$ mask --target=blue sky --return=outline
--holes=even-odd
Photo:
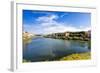
[[[90,13],[70,12],[61,12],[45,11],[29,10],[23,10],[23,31],[25,31],[36,34],[46,34],[58,32],[74,31],[85,31],[90,30],[91,24],[91,15]]]

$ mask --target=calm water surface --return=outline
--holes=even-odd
[[[57,60],[60,58],[64,56],[69,55],[73,53],[79,53],[91,51],[90,50],[88,43],[89,42],[83,41],[68,40],[54,39],[50,38],[46,38],[40,37],[41,38],[32,39],[32,41],[28,43],[24,44],[23,45],[23,59],[33,62],[39,61],[43,61],[50,60],[48,61]]]

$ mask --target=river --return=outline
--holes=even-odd
[[[23,59],[33,62],[44,61],[52,61],[57,60],[62,57],[75,53],[79,53],[88,52],[90,51],[89,45],[87,41],[72,40],[53,39],[51,38],[45,38],[42,37],[38,38],[34,38],[31,40],[32,41],[25,44],[23,44]]]

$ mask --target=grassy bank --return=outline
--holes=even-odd
[[[72,54],[68,56],[63,57],[60,59],[61,61],[68,60],[86,60],[91,59],[91,55],[90,52],[86,52],[88,53],[81,53],[79,54],[75,53],[77,54]]]

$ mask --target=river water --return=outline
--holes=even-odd
[[[51,38],[45,38],[42,37],[38,38],[34,38],[31,40],[32,41],[25,44],[23,44],[23,59],[33,62],[42,61],[52,61],[57,60],[62,57],[75,53],[89,52],[90,50],[89,45],[87,41],[72,40],[53,39]]]

